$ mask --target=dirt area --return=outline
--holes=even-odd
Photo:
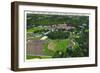
[[[38,55],[43,55],[42,48],[43,50],[43,45],[45,41],[43,40],[31,40],[27,42],[27,54]]]

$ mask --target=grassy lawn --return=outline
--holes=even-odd
[[[42,29],[44,28],[35,27],[27,29],[27,32],[34,32],[40,30],[44,30]]]
[[[26,59],[42,59],[51,58],[51,56],[35,56],[27,55]]]
[[[56,39],[58,40],[49,40],[47,41],[49,42],[44,44],[43,52],[47,55],[53,56],[51,55],[55,54],[53,53],[57,51],[61,51],[65,52],[66,51],[67,43],[67,39],[61,39],[63,40]],[[49,45],[50,45],[50,46],[49,47]]]
[[[53,40],[53,42],[56,46],[53,48],[56,50],[62,51],[63,50],[64,52],[67,46],[67,40],[65,39],[61,40],[57,39],[59,40]]]

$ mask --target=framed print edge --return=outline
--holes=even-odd
[[[18,4],[17,6],[16,2],[12,2],[11,5],[11,70],[16,71],[18,70],[18,14],[16,13],[18,13],[17,9],[18,11]],[[15,34],[15,32],[16,32],[16,33]]]
[[[97,43],[98,45],[97,41],[97,37],[98,39],[97,34],[97,7],[95,6],[89,6],[75,5],[60,4],[54,4],[44,3],[40,3],[26,2],[20,2],[14,1],[16,2],[12,2],[11,5],[11,70],[16,71],[23,71],[34,70],[38,70],[53,69],[67,68],[71,68],[84,67],[90,67],[97,66]],[[71,65],[57,66],[44,67],[40,67],[28,68],[19,68],[19,60],[18,62],[19,58],[18,56],[19,54],[19,48],[18,50],[19,42],[18,44],[19,40],[19,36],[18,38],[19,34],[19,22],[18,24],[19,20],[19,13],[18,15],[19,11],[18,13],[19,9],[18,6],[20,5],[32,5],[41,6],[45,6],[60,7],[64,7],[75,8],[90,9],[94,9],[95,11],[95,64],[91,64],[77,65]]]
[[[95,8],[95,14],[96,12],[95,17],[95,21],[96,19],[95,24],[95,65],[98,66],[98,7]]]

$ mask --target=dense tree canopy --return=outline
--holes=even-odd
[[[86,16],[78,16],[64,15],[51,15],[37,14],[27,14],[27,26],[29,27],[41,25],[52,25],[56,24],[54,25],[61,24],[66,24],[77,27],[78,26],[82,24],[88,24],[88,18],[90,17]]]

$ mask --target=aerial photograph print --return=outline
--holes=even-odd
[[[26,36],[26,44],[25,42],[26,48],[26,52],[25,57],[26,55],[26,60],[39,59],[46,59],[63,58],[71,58],[84,57],[88,57],[89,55],[89,16],[87,15],[81,15],[75,14],[77,15],[69,14],[58,14],[60,13],[53,14],[47,13],[49,14],[43,13],[36,13],[32,12],[34,13],[27,13],[26,16]]]

